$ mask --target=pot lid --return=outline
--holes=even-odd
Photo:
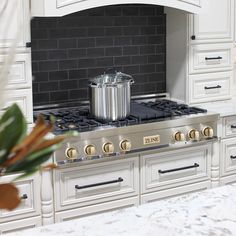
[[[90,82],[95,85],[113,85],[117,84],[122,83],[133,81],[133,80],[132,76],[129,75],[124,73],[109,69],[104,72],[104,74],[94,77],[96,78],[90,79]]]

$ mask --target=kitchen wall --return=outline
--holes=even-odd
[[[134,77],[135,83],[132,88],[132,95],[147,94],[166,91],[166,27],[165,16],[163,7],[147,5],[118,5],[92,9],[62,17],[42,18],[34,18],[31,23],[32,47],[32,64],[34,80],[33,81],[33,93],[34,105],[38,105],[88,99],[88,88],[87,90],[88,79],[103,73],[105,68],[115,67],[119,70],[125,73],[130,74]]]

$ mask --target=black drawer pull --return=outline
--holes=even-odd
[[[23,194],[21,197],[22,200],[28,199],[28,195],[27,194]]]
[[[236,125],[231,125],[232,130],[233,129],[236,129]]]
[[[178,168],[167,170],[158,170],[158,173],[163,174],[173,172],[184,170],[189,169],[195,168],[199,167],[199,164],[195,163],[194,165],[190,166],[189,166]]]
[[[219,60],[224,59],[220,56],[216,57],[205,57],[206,62],[207,61],[210,60]]]
[[[222,88],[222,86],[218,85],[216,86],[209,87],[205,86],[205,88],[204,86],[205,90],[213,89]]]
[[[232,159],[236,159],[236,156],[232,156],[231,154],[230,158]]]
[[[123,178],[120,177],[116,180],[109,181],[105,182],[102,182],[94,184],[86,185],[83,186],[75,185],[75,188],[79,190],[79,189],[83,189],[99,186],[106,185],[115,183],[119,183],[124,181]]]

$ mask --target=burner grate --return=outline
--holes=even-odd
[[[34,117],[36,120],[36,116],[40,113],[43,114],[46,120],[50,120],[50,116],[54,116],[56,119],[54,132],[57,134],[62,133],[66,131],[72,130],[76,130],[80,132],[90,131],[97,127],[108,126],[112,126],[119,127],[160,121],[165,119],[169,119],[180,116],[187,115],[202,113],[206,113],[206,110],[194,107],[189,107],[188,105],[179,103],[169,100],[164,99],[153,102],[145,102],[139,103],[135,102],[131,102],[131,114],[127,118],[120,120],[114,121],[110,121],[98,119],[95,118],[90,115],[88,107],[84,107],[66,108],[59,110],[55,110],[39,112],[35,112]]]

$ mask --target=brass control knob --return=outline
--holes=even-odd
[[[130,151],[131,150],[131,146],[132,146],[130,141],[128,140],[122,140],[120,143],[120,149],[123,151]]]
[[[198,130],[194,129],[193,129],[189,131],[188,136],[190,140],[193,140],[198,141],[200,138],[200,134]]]
[[[67,148],[65,152],[66,157],[71,160],[76,159],[78,155],[78,153],[76,149],[74,148]]]
[[[94,145],[87,145],[86,147],[85,145],[84,152],[85,154],[89,156],[94,156],[96,153],[96,149]]]
[[[185,141],[185,135],[181,132],[179,131],[177,132],[173,135],[174,139],[174,140],[179,142],[180,141]]]
[[[206,137],[211,138],[214,136],[214,132],[212,128],[210,127],[206,127],[202,130],[202,134]]]
[[[102,149],[105,154],[112,154],[114,151],[114,145],[110,142],[105,143],[103,144],[103,148]]]

